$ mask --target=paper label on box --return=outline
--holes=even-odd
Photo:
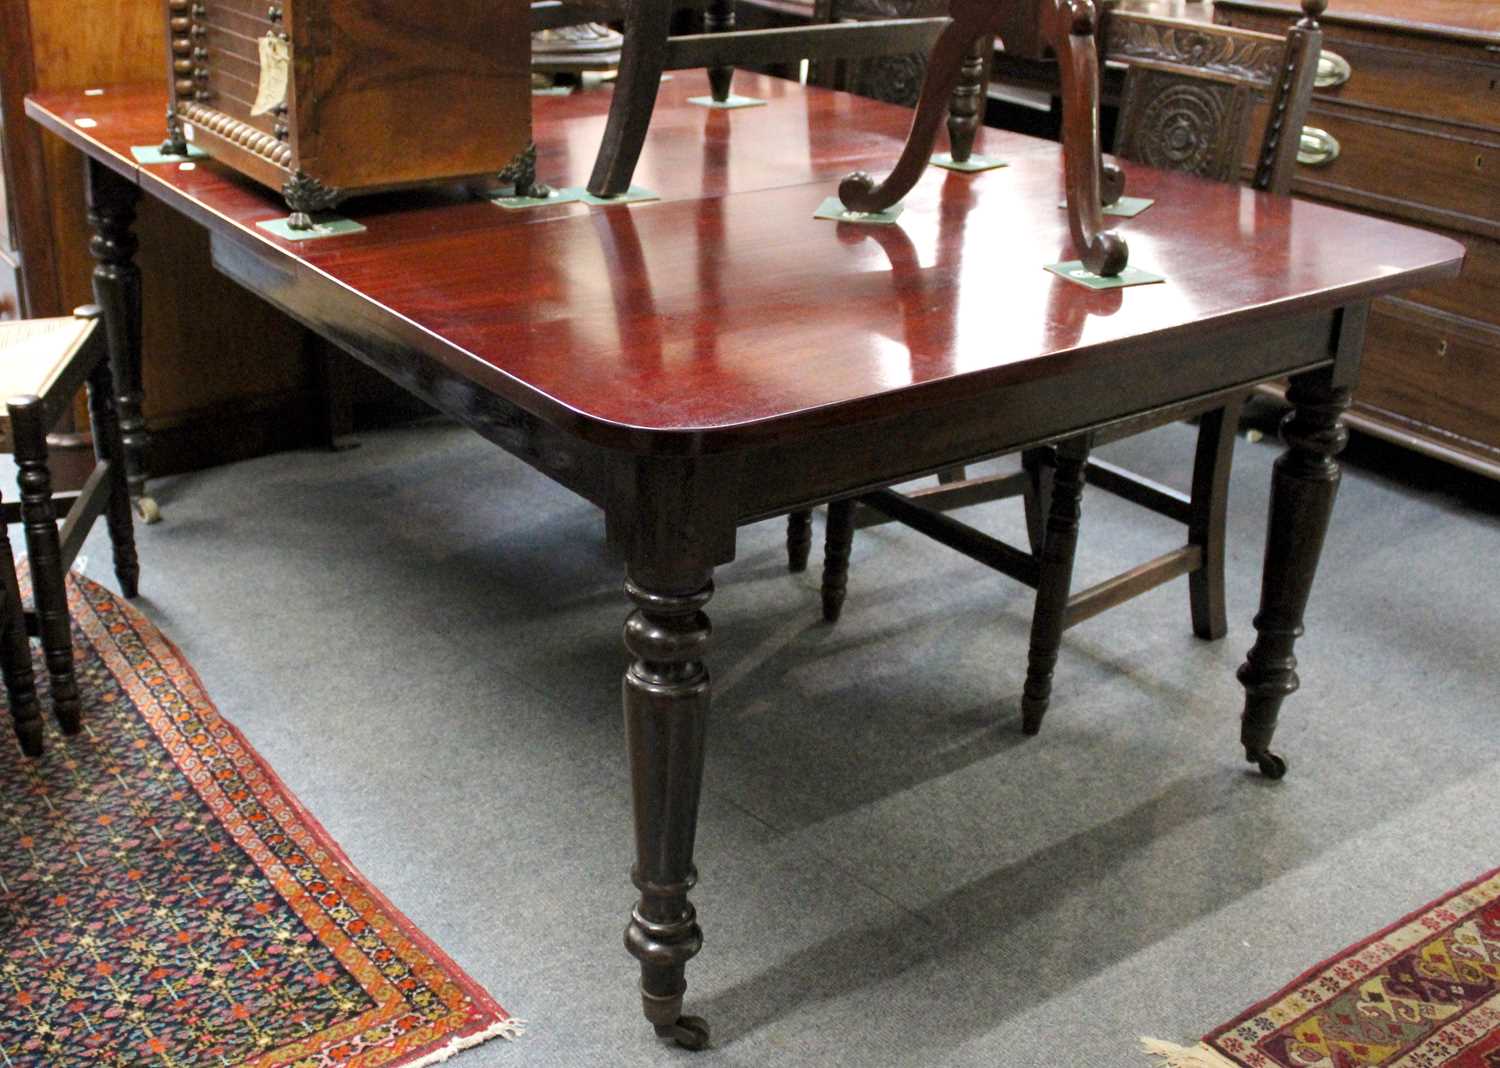
[[[260,74],[257,95],[250,113],[252,117],[266,114],[279,107],[286,102],[290,71],[290,50],[288,42],[272,32],[259,39]]]

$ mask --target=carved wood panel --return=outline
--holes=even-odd
[[[1120,109],[1115,148],[1118,155],[1163,169],[1180,171],[1219,181],[1236,181],[1244,154],[1250,113],[1249,86],[1226,81],[1207,80],[1175,72],[1136,65],[1129,70]]]

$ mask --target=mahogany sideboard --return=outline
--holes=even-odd
[[[1500,478],[1500,4],[1478,0],[1336,0],[1324,16],[1325,47],[1348,62],[1347,81],[1316,91],[1294,191],[1298,194],[1421,225],[1454,236],[1469,248],[1462,278],[1376,303],[1372,313],[1362,385],[1348,421],[1355,427],[1494,478]],[[1280,32],[1301,13],[1292,0],[1217,0],[1215,21],[1239,27]]]
[[[704,944],[694,904],[694,845],[711,699],[709,606],[715,568],[734,559],[738,526],[1053,440],[1082,464],[1097,431],[1232,397],[1259,382],[1291,376],[1287,450],[1275,466],[1257,637],[1242,669],[1241,755],[1266,769],[1279,710],[1298,685],[1295,650],[1339,479],[1340,418],[1357,378],[1370,300],[1456,275],[1463,248],[1445,237],[1324,206],[1125,163],[1130,190],[1157,203],[1120,226],[1161,284],[1095,291],[1042,269],[1073,257],[1057,144],[986,130],[982,149],[1008,158],[1010,167],[971,176],[927,170],[894,226],[821,223],[811,216],[851,166],[879,172],[900,154],[911,116],[904,108],[748,75],[743,87],[767,106],[722,112],[687,103],[708,90],[702,73],[680,72],[662,91],[637,174],[662,200],[632,205],[550,204],[522,214],[436,190],[349,202],[364,232],[293,244],[256,225],[286,215],[279,197],[217,163],[137,165],[130,148],[158,137],[166,93],[157,85],[33,94],[27,113],[87,158],[95,216],[111,267],[100,303],[115,316],[140,294],[128,235],[130,207],[144,195],[207,231],[220,271],[597,507],[625,575],[623,707],[635,822],[635,888],[624,942],[640,963],[642,1008],[658,1034],[697,1049],[708,1041],[707,1024],[683,1013],[687,966]],[[578,94],[536,101],[539,178],[566,186],[597,151],[607,95]],[[1076,536],[1081,476],[1060,476],[1048,517],[1049,540]],[[112,359],[131,361],[125,331],[111,331]],[[321,922],[317,895],[298,895],[307,922]]]

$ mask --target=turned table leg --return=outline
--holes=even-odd
[[[1331,369],[1293,377],[1286,396],[1293,409],[1283,422],[1281,433],[1288,450],[1275,462],[1260,608],[1253,622],[1258,636],[1237,676],[1247,691],[1241,733],[1247,761],[1257,764],[1264,775],[1277,780],[1285,774],[1287,763],[1270,749],[1282,701],[1299,687],[1293,644],[1303,632],[1303,619],[1341,474],[1335,458],[1348,439],[1339,417],[1350,403],[1350,389],[1334,385]]]
[[[733,0],[711,0],[704,9],[703,20],[703,29],[705,33],[717,33],[734,31],[736,23],[736,17]],[[707,72],[710,83],[712,100],[723,104],[730,98],[734,68],[730,66],[716,66],[708,68]]]
[[[91,158],[87,165],[88,218],[94,233],[89,249],[97,263],[92,275],[95,301],[102,310],[116,393],[116,403],[124,446],[126,475],[132,497],[144,522],[156,522],[160,515],[156,503],[147,495],[145,455],[148,439],[142,408],[144,392],[142,382],[142,303],[140,270],[133,260],[139,244],[132,228],[140,192],[135,184]]]
[[[702,776],[710,684],[703,657],[711,632],[705,608],[713,592],[710,569],[673,575],[648,575],[631,568],[625,591],[636,607],[625,624],[624,638],[632,659],[624,677],[623,696],[627,751],[631,771],[637,860],[631,874],[640,896],[625,933],[625,948],[640,961],[643,1009],[658,1034],[693,1050],[708,1044],[708,1026],[701,1018],[682,1015],[686,963],[700,951],[703,937],[688,895],[696,881],[693,853]]]

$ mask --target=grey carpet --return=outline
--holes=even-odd
[[[818,623],[816,577],[784,572],[780,521],[747,528],[712,604],[716,690],[699,844],[705,949],[690,969],[690,1008],[712,1019],[715,1049],[692,1056],[657,1042],[641,1018],[621,933],[631,902],[628,796],[617,701],[625,604],[595,510],[464,431],[439,422],[370,434],[352,452],[287,454],[154,483],[166,522],[139,531],[144,609],[184,651],[217,702],[376,884],[514,1013],[532,1021],[527,1037],[465,1053],[455,1065],[911,1065],[1109,1068],[1142,1064],[1137,1035],[1190,1041],[1341,947],[1500,862],[1497,814],[1500,495],[1495,485],[1365,444],[1349,467],[1301,649],[1303,688],[1289,703],[1277,741],[1293,767],[1285,782],[1270,785],[1243,763],[1236,738],[1240,691],[1232,675],[1250,641],[1273,445],[1239,443],[1231,519],[1230,638],[1210,645],[1191,637],[1182,582],[1086,623],[1066,637],[1052,710],[1040,738],[1018,735],[1030,594],[913,534],[890,527],[859,534],[845,619],[834,629]],[[1172,527],[1094,490],[1085,500],[1080,582],[1170,548]],[[1110,448],[1109,457],[1167,479],[1191,456],[1192,429],[1180,425]],[[113,586],[101,523],[87,545],[89,574]],[[971,513],[1019,537],[1019,507],[1010,502]]]

